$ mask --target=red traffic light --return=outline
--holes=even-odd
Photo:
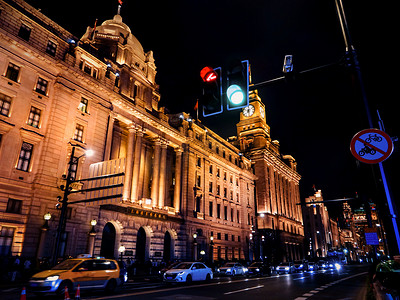
[[[217,72],[212,68],[210,67],[205,67],[201,70],[200,75],[201,77],[204,82],[211,82],[217,80],[218,76]]]

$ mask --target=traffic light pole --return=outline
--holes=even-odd
[[[60,252],[61,245],[65,243],[65,234],[66,222],[66,218],[68,203],[68,197],[70,193],[70,186],[73,181],[71,179],[71,167],[74,162],[75,148],[73,145],[70,158],[68,165],[68,170],[65,187],[64,188],[64,193],[63,198],[61,202],[61,210],[59,222],[57,230],[55,247],[54,250],[52,260],[52,264],[55,265],[57,264],[57,260],[59,256]]]

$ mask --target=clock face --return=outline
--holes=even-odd
[[[260,108],[260,114],[262,118],[265,118],[265,111],[263,107],[261,105]]]
[[[253,115],[253,114],[255,110],[254,106],[252,105],[250,105],[246,107],[243,110],[243,112],[244,116],[248,117]]]

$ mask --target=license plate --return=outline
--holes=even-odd
[[[171,277],[167,277],[168,280],[171,280],[173,278]]]
[[[35,287],[40,285],[37,283],[31,283],[30,286]]]

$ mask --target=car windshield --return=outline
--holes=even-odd
[[[52,270],[68,270],[74,267],[81,262],[83,261],[81,260],[66,260],[64,261],[52,268]]]
[[[173,269],[189,269],[192,265],[192,263],[181,263],[173,267]]]
[[[227,263],[223,266],[226,267],[233,267],[234,265],[234,263]]]

